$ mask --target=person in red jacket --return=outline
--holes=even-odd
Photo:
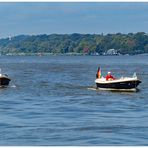
[[[110,73],[109,71],[106,77],[107,82],[109,80],[115,80],[117,78],[115,78],[111,75],[111,71]]]

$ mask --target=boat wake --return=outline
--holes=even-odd
[[[125,93],[123,94],[128,93],[139,92],[140,90],[138,88],[134,89],[130,90],[132,89],[126,90],[128,89],[123,90],[115,89],[104,89],[106,88],[102,89],[98,88],[94,86],[90,87],[92,86],[88,87],[87,86],[87,90],[98,91],[96,92],[100,91],[103,92],[101,91],[105,91],[117,93]]]
[[[16,85],[12,84],[14,85],[10,85],[9,87],[14,88],[16,88]]]
[[[97,91],[98,89],[94,86],[90,87],[87,87],[88,91],[89,90]]]

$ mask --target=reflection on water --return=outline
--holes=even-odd
[[[118,57],[96,56],[47,56],[43,57],[31,56],[1,56],[0,62],[0,66],[5,73],[7,73],[12,80],[7,88],[0,89],[0,145],[8,146],[9,145],[33,146],[38,145],[70,145],[80,146],[85,145],[148,145],[147,136],[148,138],[148,127],[147,123],[148,119],[148,98],[147,100],[148,93],[147,89],[148,79],[148,60],[147,56],[122,56]],[[95,76],[98,65],[100,65],[102,70],[102,75],[105,76],[107,71],[111,71],[116,77],[127,76],[132,76],[135,71],[142,82],[139,86],[139,91],[135,93],[123,92],[116,92],[96,90],[95,81]]]

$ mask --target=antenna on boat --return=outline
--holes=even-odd
[[[133,78],[137,78],[136,71],[135,73],[134,71]]]
[[[0,76],[2,76],[1,69],[0,67]],[[0,83],[1,83],[1,82],[0,81]]]
[[[9,37],[9,41],[13,40],[12,39],[11,34]]]

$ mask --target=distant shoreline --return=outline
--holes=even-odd
[[[99,56],[97,57],[102,56],[112,56],[116,57],[117,56],[148,56],[148,53],[140,54],[126,54],[122,55],[124,54],[116,55],[92,55],[81,53],[63,53],[65,54],[59,53],[9,53],[7,54],[1,54],[0,56]]]
[[[103,56],[110,55],[128,55],[147,54],[148,52],[148,34],[144,32],[139,32],[135,33],[131,33],[125,34],[120,33],[112,34],[80,34],[76,33],[70,34],[56,34],[46,35],[46,34],[30,36],[31,35],[21,35],[15,36],[10,38],[0,39],[0,54],[3,55],[71,55],[76,56],[83,55],[90,55],[94,56],[105,55]]]

